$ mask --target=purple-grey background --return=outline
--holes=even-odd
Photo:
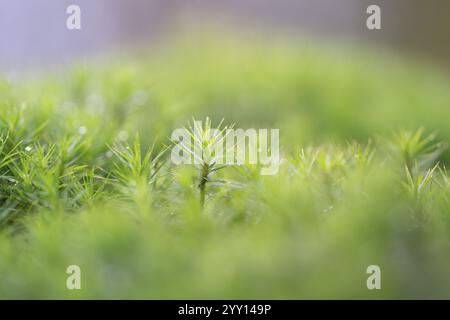
[[[295,41],[306,35],[329,41],[378,46],[396,50],[406,55],[414,55],[446,64],[450,61],[450,0],[418,0],[222,0],[40,0],[0,0],[0,70],[21,70],[76,61],[105,53],[117,53],[138,47],[155,45],[170,35],[185,29],[187,25],[207,26],[207,22],[218,23],[233,30],[250,29],[268,37],[279,34],[290,37]],[[369,4],[379,4],[382,10],[382,31],[370,31],[365,28],[366,9]],[[78,4],[82,10],[82,31],[70,31],[65,28],[66,9],[69,4]]]

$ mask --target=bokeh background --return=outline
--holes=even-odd
[[[95,0],[60,1],[50,0],[0,0],[0,66],[4,71],[57,65],[99,54],[124,52],[138,48],[158,45],[170,36],[195,25],[199,29],[208,29],[211,23],[239,33],[249,29],[264,37],[269,43],[274,36],[285,36],[299,42],[306,36],[315,37],[327,42],[341,42],[387,48],[398,51],[408,56],[417,56],[448,64],[450,53],[449,37],[450,23],[448,17],[450,13],[450,3],[445,0],[422,1],[418,0],[344,0],[340,1],[326,0],[248,0],[244,1],[232,0],[205,1],[201,0]],[[78,4],[82,9],[82,31],[72,32],[64,28],[67,15],[64,10],[71,4]],[[366,9],[369,4],[379,4],[382,9],[382,30],[373,32],[365,28]],[[192,43],[196,42],[196,36],[192,34]]]

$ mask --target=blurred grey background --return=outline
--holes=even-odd
[[[447,66],[450,61],[450,0],[444,0],[270,0],[93,0],[0,0],[0,70],[20,70],[66,63],[105,53],[118,53],[134,48],[154,45],[193,24],[200,26],[205,22],[213,22],[234,30],[247,29],[258,32],[268,39],[279,34],[292,37],[292,41],[300,40],[306,35],[326,41],[342,41],[391,49],[404,54],[432,60]],[[366,9],[369,4],[379,4],[382,11],[382,31],[369,31],[366,27]],[[78,31],[66,30],[66,7],[72,4],[80,5],[82,12],[82,29]]]

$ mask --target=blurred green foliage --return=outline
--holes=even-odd
[[[29,81],[0,80],[0,298],[426,298],[450,298],[450,179],[445,166],[450,159],[444,148],[450,137],[450,93],[448,76],[433,67],[385,55],[381,56],[359,50],[275,41],[270,44],[242,39],[221,37],[215,40],[174,42],[144,58],[128,58],[119,62],[111,61]],[[208,115],[217,126],[222,118],[240,128],[279,128],[283,162],[276,176],[260,176],[256,167],[248,165],[222,169],[216,174],[239,185],[207,186],[203,207],[195,169],[189,166],[172,166],[164,149],[171,131]],[[82,290],[66,289],[66,266],[78,264],[82,271]],[[366,268],[374,263],[382,269],[382,290],[368,290]]]

